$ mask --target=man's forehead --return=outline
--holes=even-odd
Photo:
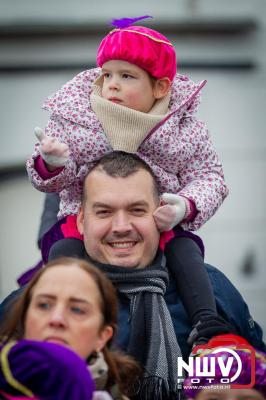
[[[101,170],[96,169],[89,174],[86,179],[85,184],[85,188],[87,195],[92,192],[95,193],[99,193],[103,190],[112,188],[112,193],[121,195],[125,194],[124,190],[129,190],[136,193],[141,190],[145,187],[146,188],[145,192],[153,193],[153,179],[151,175],[145,170],[141,169],[133,173],[126,177],[113,177]]]
[[[103,171],[96,170],[90,173],[85,181],[86,203],[90,203],[101,202],[106,204],[110,203],[128,203],[126,204],[141,203],[154,203],[154,187],[152,178],[148,172],[144,170],[140,170],[124,178],[118,177],[113,177],[108,175]]]

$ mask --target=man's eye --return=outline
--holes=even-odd
[[[141,208],[136,208],[132,209],[132,212],[136,215],[143,215],[146,211],[145,209]]]
[[[96,212],[96,215],[99,217],[105,217],[109,215],[110,215],[110,211],[108,210],[100,210]]]

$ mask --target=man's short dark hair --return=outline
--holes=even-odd
[[[86,179],[93,171],[98,170],[105,172],[108,176],[116,178],[116,177],[125,178],[137,172],[142,169],[147,171],[151,175],[153,183],[154,190],[154,194],[155,198],[159,198],[159,186],[156,177],[151,168],[148,164],[135,154],[129,153],[122,151],[114,151],[109,153],[98,160],[94,167],[91,169],[85,178],[84,183]],[[83,185],[83,194],[85,191]]]

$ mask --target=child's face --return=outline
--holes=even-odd
[[[156,91],[156,82],[153,83],[151,78],[146,71],[133,64],[119,60],[111,60],[102,65],[102,71],[103,80],[102,93],[102,97],[106,99],[135,110],[147,113],[152,107],[155,101],[158,97]]]

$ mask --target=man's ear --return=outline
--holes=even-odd
[[[83,207],[80,207],[77,217],[77,228],[80,234],[83,235],[84,231],[84,212]]]
[[[164,78],[158,79],[154,82],[153,91],[154,97],[157,99],[163,98],[169,91],[171,86],[171,82],[169,78],[165,77]]]

